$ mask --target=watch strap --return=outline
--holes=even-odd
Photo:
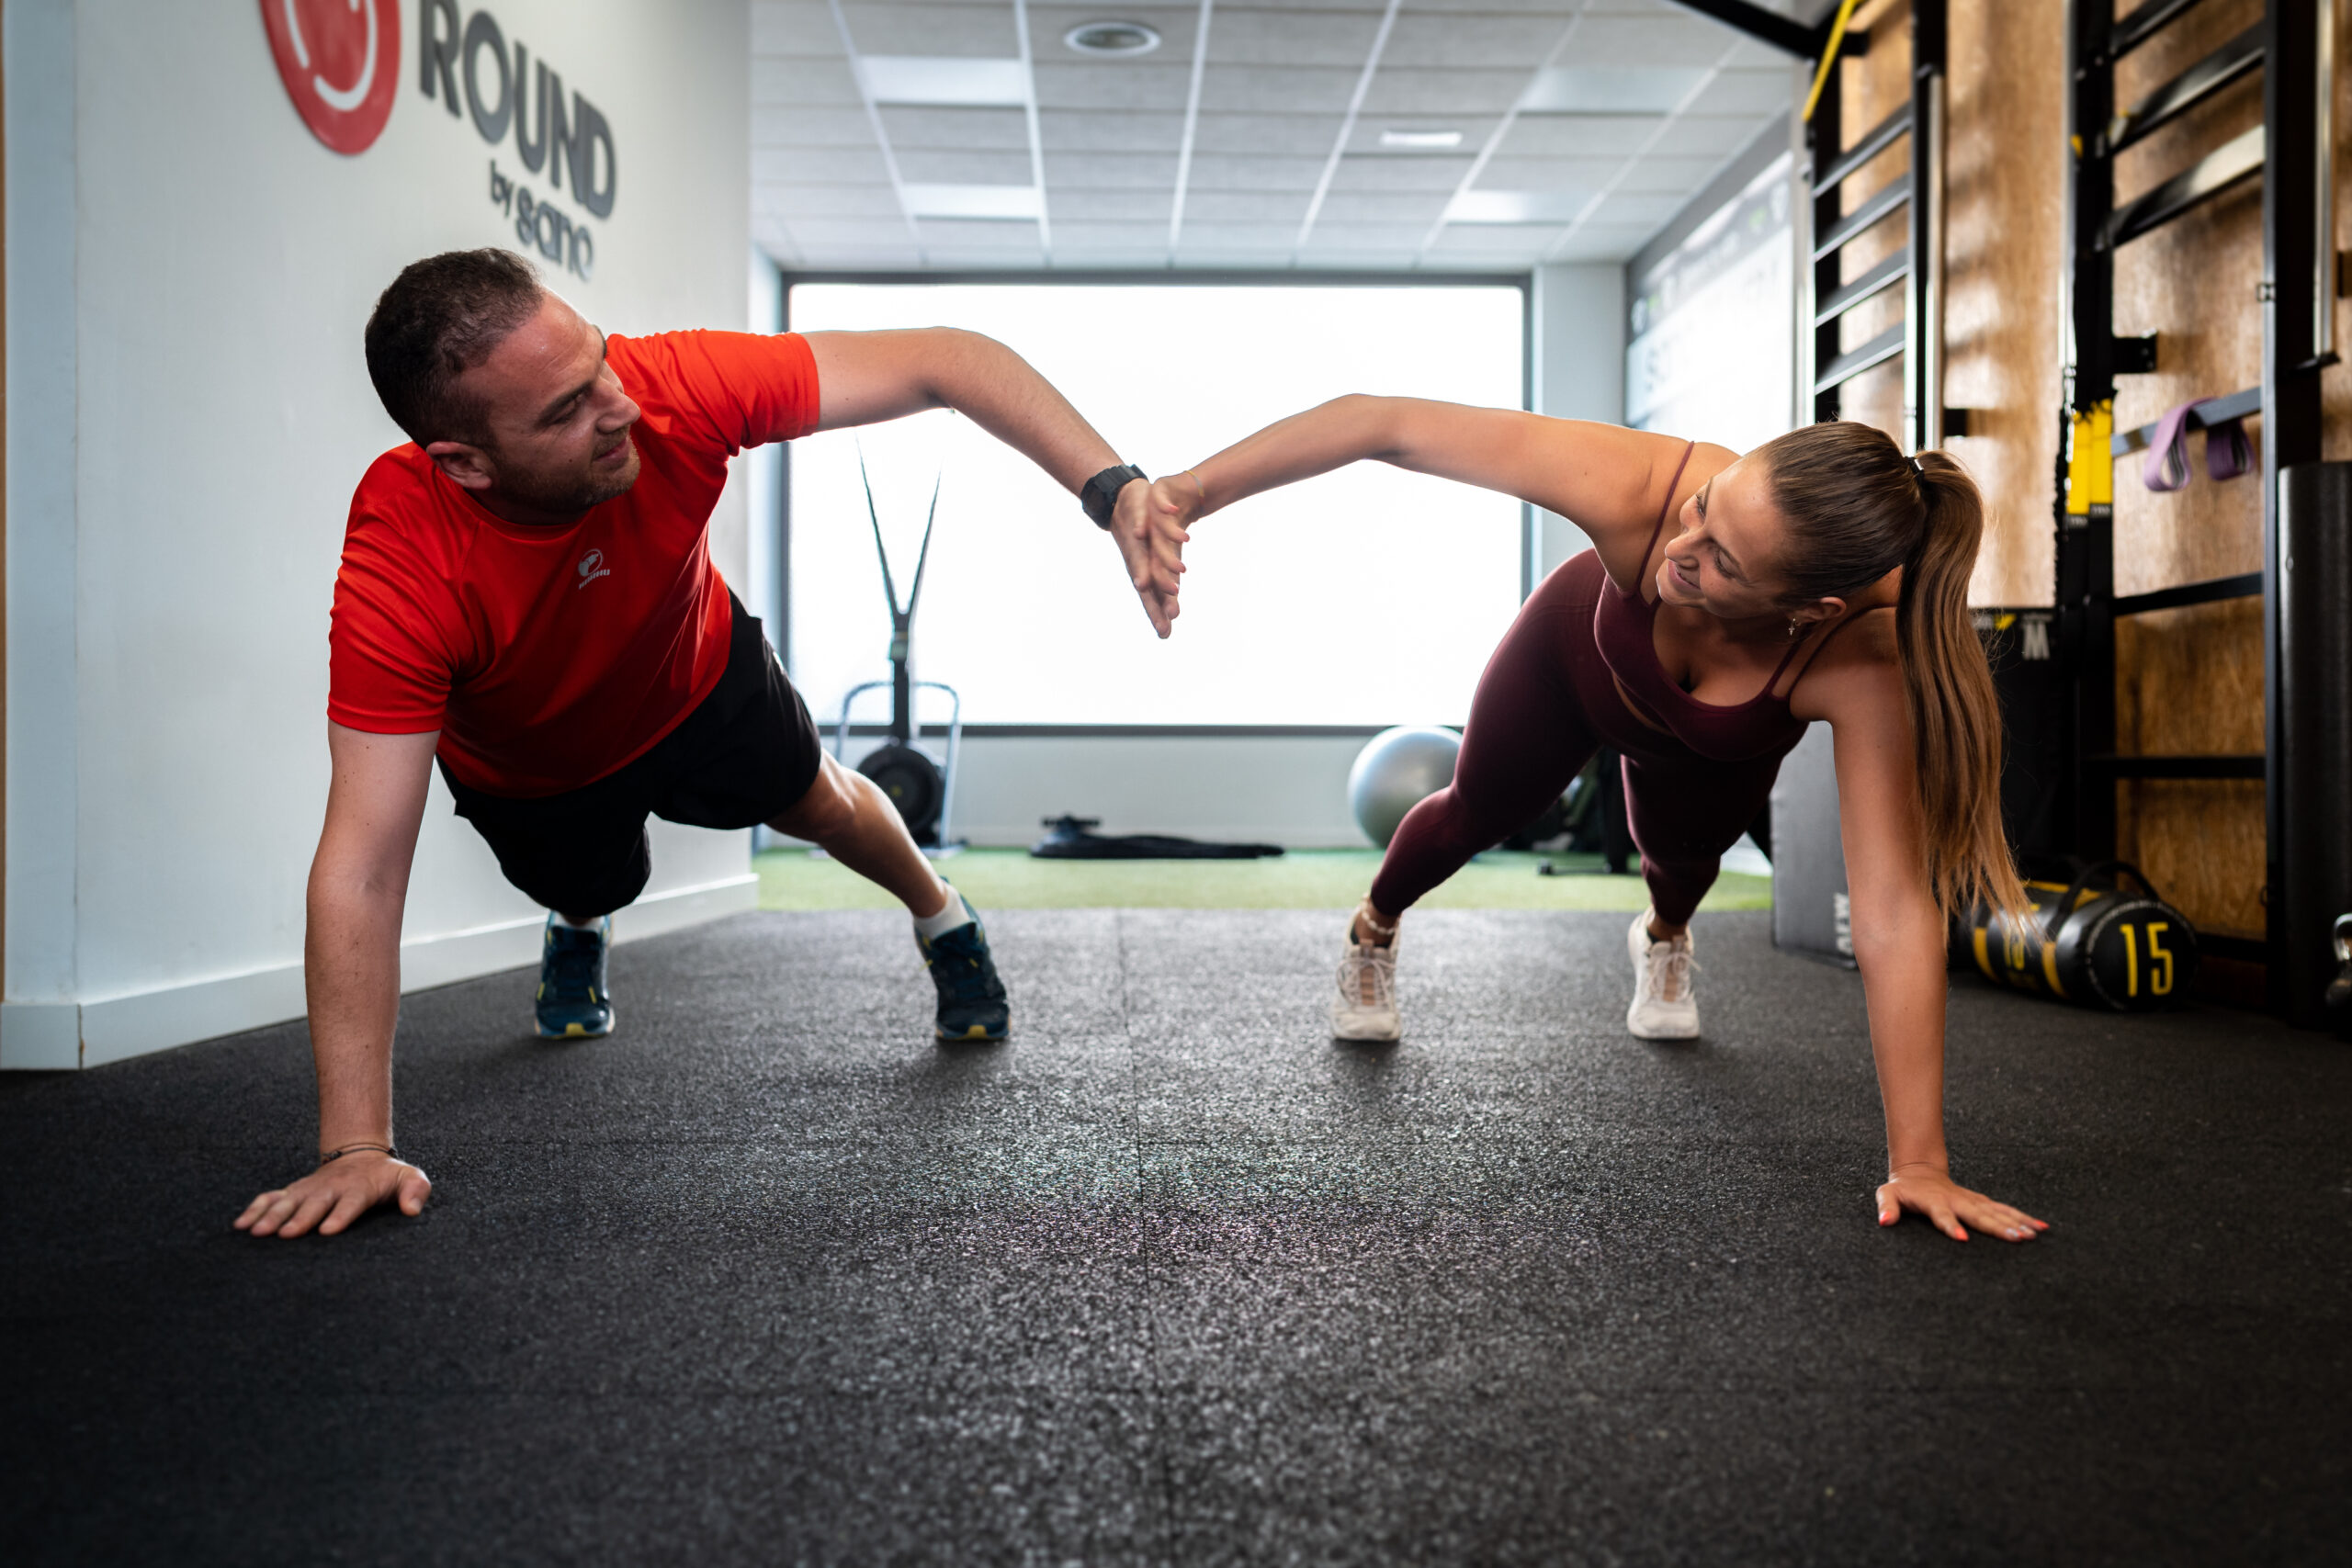
[[[1141,469],[1130,465],[1120,465],[1103,469],[1087,480],[1080,492],[1081,504],[1088,516],[1101,528],[1107,530],[1112,525],[1117,496],[1130,481],[1148,478]]]

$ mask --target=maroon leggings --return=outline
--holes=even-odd
[[[1668,924],[1684,924],[1718,874],[1719,860],[1761,812],[1787,746],[1758,758],[1726,762],[1703,758],[1679,740],[1637,720],[1625,706],[1594,640],[1594,604],[1607,580],[1597,556],[1589,551],[1562,565],[1532,594],[1491,658],[1477,686],[1451,786],[1421,801],[1403,819],[1371,889],[1371,902],[1384,916],[1396,917],[1472,858],[1531,821],[1559,797],[1600,745],[1623,752],[1629,822],[1657,917]]]

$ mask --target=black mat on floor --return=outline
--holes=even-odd
[[[613,969],[625,1032],[608,1043],[543,1044],[527,1034],[529,976],[514,973],[411,998],[401,1027],[401,1141],[440,1183],[422,1219],[376,1218],[337,1241],[254,1242],[228,1228],[247,1196],[303,1166],[313,1102],[303,1030],[282,1027],[94,1071],[0,1084],[0,1556],[28,1562],[1909,1562],[2343,1561],[2352,1546],[2352,1051],[2245,1015],[2208,1010],[2121,1021],[1965,986],[1953,998],[1950,1117],[1962,1176],[2056,1223],[2026,1247],[1871,1224],[1879,1117],[1856,978],[1770,952],[1763,915],[1702,917],[1703,1043],[1648,1046],[1625,1036],[1623,916],[1428,912],[1406,932],[1404,1045],[1351,1049],[1324,1040],[1319,1011],[1338,916],[1287,911],[1004,912],[992,922],[1018,1011],[1011,1044],[945,1052],[927,1042],[927,991],[901,919],[861,914],[754,916],[620,950]]]

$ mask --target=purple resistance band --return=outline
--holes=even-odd
[[[2168,492],[2183,489],[2190,478],[2187,451],[2188,427],[2198,403],[2193,400],[2169,409],[2157,422],[2143,468],[2144,486],[2151,491]],[[2206,465],[2209,477],[2217,481],[2236,478],[2248,470],[2252,460],[2251,446],[2241,417],[2207,426]]]

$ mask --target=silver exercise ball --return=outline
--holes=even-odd
[[[1351,812],[1363,831],[1378,846],[1386,848],[1407,813],[1421,800],[1451,784],[1461,738],[1449,729],[1423,727],[1396,727],[1382,732],[1366,743],[1351,767],[1348,782],[1348,797]]]

